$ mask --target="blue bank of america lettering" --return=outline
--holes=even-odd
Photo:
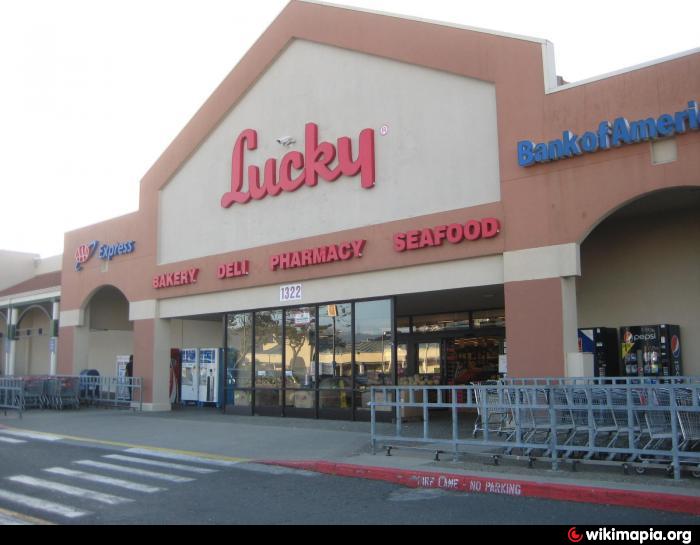
[[[525,167],[538,163],[544,163],[579,156],[585,153],[593,153],[603,150],[619,147],[626,144],[633,144],[684,133],[690,130],[700,130],[700,113],[698,104],[695,100],[688,102],[688,108],[673,114],[664,114],[656,118],[650,118],[629,122],[624,116],[611,121],[604,121],[599,124],[597,131],[589,131],[580,136],[568,130],[563,132],[562,138],[540,143],[524,140],[518,142],[518,162],[520,166]]]

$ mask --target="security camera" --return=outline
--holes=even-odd
[[[286,147],[288,147],[295,143],[296,143],[296,141],[293,137],[289,136],[285,136],[276,139],[277,143]]]

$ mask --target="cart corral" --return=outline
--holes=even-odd
[[[52,409],[59,410],[72,408],[77,409],[83,406],[98,406],[142,410],[142,379],[138,377],[115,377],[95,376],[81,372],[81,376],[33,376],[0,378],[0,410],[16,410],[21,415],[23,411],[30,409]]]
[[[526,461],[529,465],[544,462],[556,470],[563,464],[594,464],[618,466],[625,471],[633,470],[641,474],[650,469],[661,469],[678,479],[685,470],[700,478],[700,377],[671,377],[657,380],[621,378],[587,379],[515,379],[463,386],[418,386],[374,387],[371,392],[372,452],[384,447],[388,456],[393,449],[411,448],[428,449],[435,452],[436,460],[442,454],[451,453],[455,462],[468,453],[488,456],[496,464],[507,458]],[[376,411],[394,411],[396,427],[394,435],[380,435],[377,431]],[[422,415],[422,433],[412,433],[404,425],[407,408]],[[449,419],[451,425],[449,431],[445,425]]]

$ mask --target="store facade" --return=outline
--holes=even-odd
[[[557,85],[548,42],[293,0],[142,179],[139,212],[66,234],[63,266],[58,372],[76,373],[121,352],[134,355],[134,374],[146,378],[146,406],[157,411],[171,407],[172,354],[177,350],[214,347],[221,350],[226,407],[233,412],[336,418],[364,418],[370,386],[383,384],[460,383],[491,378],[506,368],[510,376],[570,375],[579,363],[578,326],[619,326],[637,323],[681,323],[687,374],[699,374],[699,271],[700,137],[695,99],[700,96],[700,53],[694,52],[585,83]],[[636,240],[642,232],[650,247]]]

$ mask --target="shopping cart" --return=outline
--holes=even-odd
[[[682,440],[679,446],[680,450],[688,452],[698,452],[700,449],[700,389],[678,389],[676,392],[676,400],[678,408],[678,419],[681,432]],[[686,457],[682,457],[680,461],[685,465],[690,465],[695,468],[691,470],[694,477],[700,477],[700,459],[697,457],[692,458]]]
[[[79,408],[80,403],[79,396],[80,383],[78,377],[57,377],[46,380],[46,395],[48,403],[53,409],[62,409],[68,407]]]
[[[27,377],[22,380],[24,406],[23,409],[30,408],[42,408],[46,405],[45,392],[45,379],[42,377]]]
[[[474,437],[483,432],[494,433],[501,435],[505,434],[508,440],[514,431],[514,418],[507,388],[501,387],[488,387],[497,385],[497,383],[484,383],[480,384],[474,384],[474,392],[477,409],[477,418],[474,425],[473,436]]]

